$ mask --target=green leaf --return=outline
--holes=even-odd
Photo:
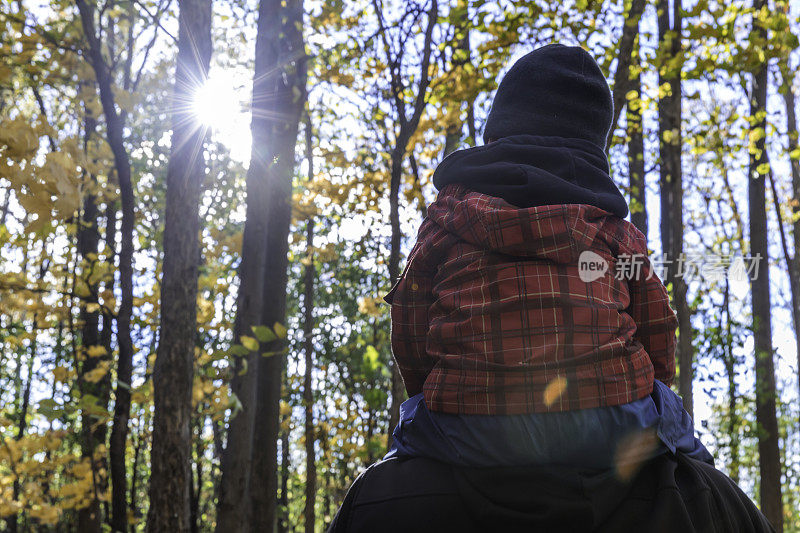
[[[257,339],[252,337],[246,336],[241,336],[240,340],[242,345],[249,351],[256,351],[259,347],[259,343]]]
[[[260,342],[265,343],[273,341],[278,338],[276,334],[269,327],[262,325],[257,326],[252,326],[252,330],[255,336]]]
[[[53,420],[59,417],[63,412],[60,408],[60,406],[55,400],[51,399],[45,399],[39,402],[38,413],[44,416],[49,420]]]
[[[273,329],[278,338],[282,339],[287,337],[288,333],[288,331],[285,326],[284,326],[278,322],[276,322],[273,327]]]
[[[378,367],[379,353],[375,347],[369,344],[366,349],[363,358],[366,368],[370,371],[375,371]]]
[[[232,345],[230,349],[230,353],[235,356],[245,356],[251,351],[247,349],[247,348],[240,344],[235,344],[237,345]]]

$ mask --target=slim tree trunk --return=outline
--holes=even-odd
[[[679,372],[679,391],[682,397],[684,408],[693,415],[693,358],[691,316],[687,298],[687,283],[678,270],[683,252],[683,232],[682,143],[682,101],[681,66],[675,66],[673,71],[659,72],[659,84],[669,83],[670,93],[658,101],[660,153],[661,233],[662,249],[667,256],[668,266],[666,281],[672,288],[672,302],[678,316],[678,336],[677,353]],[[672,24],[670,24],[670,6],[668,0],[658,0],[658,19],[659,41],[662,65],[681,54],[682,9],[681,0],[672,0]]]
[[[203,448],[202,429],[204,420],[201,417],[195,424],[196,435],[194,439],[195,447],[194,462],[194,479],[190,485],[191,500],[190,503],[190,529],[191,533],[198,533],[201,531],[200,526],[200,501],[202,496],[203,474]]]
[[[792,204],[793,226],[792,230],[794,251],[792,256],[786,255],[786,260],[789,271],[790,285],[792,300],[792,311],[794,324],[798,370],[797,375],[797,381],[798,393],[800,393],[800,259],[797,254],[800,250],[800,158],[790,158],[790,165],[792,180]],[[789,67],[787,58],[781,58],[779,63],[782,79],[781,91],[784,102],[787,120],[788,153],[793,154],[798,152],[798,130],[796,112],[796,101],[793,86],[794,76]]]
[[[723,300],[723,309],[725,324],[724,330],[720,328],[724,332],[723,343],[724,360],[728,390],[728,425],[727,429],[730,440],[729,452],[731,460],[728,474],[734,482],[738,483],[739,477],[739,421],[736,409],[737,400],[736,369],[736,358],[732,346],[733,338],[731,330],[730,301],[730,292],[729,281],[726,276]]]
[[[81,301],[80,311],[81,333],[81,361],[79,379],[79,385],[82,397],[90,395],[97,398],[97,405],[104,410],[108,408],[110,377],[107,375],[98,380],[87,381],[84,377],[106,360],[109,354],[102,355],[92,352],[91,356],[89,349],[100,345],[98,298],[98,284],[94,280],[100,236],[98,230],[98,211],[94,194],[90,193],[85,196],[77,236],[77,249],[81,262],[81,282],[86,285],[88,296]],[[105,444],[106,432],[106,424],[95,416],[85,411],[82,415],[82,456],[90,459],[95,484],[94,491],[95,496],[105,491],[105,455],[96,457],[97,447]],[[88,532],[101,532],[102,518],[99,498],[91,498],[89,505],[78,512],[78,529]],[[90,142],[96,128],[96,121],[87,111],[85,121],[84,150],[88,154]]]
[[[610,149],[613,133],[625,104],[626,95],[633,87],[639,92],[640,82],[634,87],[634,82],[638,80],[638,76],[632,79],[630,75],[631,67],[634,61],[638,61],[638,52],[635,52],[635,45],[639,32],[638,25],[646,4],[646,0],[632,0],[629,9],[624,15],[622,33],[619,41],[616,72],[615,70],[612,92],[613,112],[612,125],[608,133],[606,144],[606,151]]]
[[[199,233],[199,203],[205,171],[203,148],[206,132],[197,122],[188,103],[199,82],[206,79],[212,50],[211,31],[211,0],[179,0],[179,35],[176,77],[172,106],[172,144],[167,176],[163,274],[161,289],[160,337],[153,374],[154,394],[153,438],[151,455],[150,504],[147,529],[152,532],[172,531],[182,532],[190,530],[191,435],[193,368],[196,339],[196,305],[198,270],[200,260]]]
[[[390,218],[391,235],[388,271],[390,283],[394,284],[400,276],[400,253],[402,233],[400,226],[399,207],[399,194],[402,175],[402,163],[405,152],[405,142],[402,149],[397,147],[392,151],[390,182]],[[405,397],[405,388],[397,366],[392,360],[391,369],[391,396],[390,413],[387,442],[387,448],[391,448],[393,430],[399,422],[400,405]]]
[[[18,382],[22,388],[17,390],[18,392],[14,399],[19,401],[20,405],[15,410],[19,416],[17,424],[17,432],[13,439],[17,441],[21,440],[25,433],[27,426],[27,418],[29,409],[30,401],[31,386],[33,381],[33,368],[36,355],[36,348],[37,344],[34,336],[34,340],[30,343],[29,351],[27,379],[23,388],[21,382],[22,352],[19,352],[19,356],[17,360],[17,376],[19,376]],[[15,475],[12,485],[12,499],[19,502],[21,487],[21,474],[16,471],[16,466],[12,464],[12,471]],[[7,531],[10,533],[17,533],[19,524],[18,525],[19,515],[15,513],[10,516],[5,518]],[[35,315],[32,326],[33,335],[35,335],[37,324]]]
[[[314,325],[314,300],[316,269],[314,261],[314,215],[307,219],[306,239],[307,261],[304,274],[304,348],[305,362],[303,399],[305,415],[306,484],[305,489],[305,506],[304,513],[306,533],[315,533],[315,507],[317,487],[317,476],[315,446],[316,442],[314,416],[313,372],[314,366],[314,341],[313,337]],[[306,145],[306,157],[308,164],[308,178],[309,182],[313,181],[314,174],[313,155],[313,133],[309,112],[305,123]]]
[[[288,427],[282,431],[280,436],[281,444],[280,481],[280,490],[278,498],[278,504],[280,508],[280,516],[278,517],[277,532],[284,533],[289,530],[288,517],[288,484],[290,465],[289,442],[289,436],[290,430]],[[290,416],[282,417],[282,421],[290,422]]]
[[[87,56],[95,74],[96,82],[106,124],[106,137],[114,158],[114,168],[120,190],[121,212],[121,247],[119,257],[119,271],[121,295],[120,308],[117,315],[117,341],[119,353],[115,394],[116,401],[110,443],[110,453],[112,488],[112,528],[123,532],[127,527],[127,509],[125,505],[126,484],[124,466],[125,450],[130,399],[130,386],[132,371],[133,349],[130,325],[133,308],[133,267],[135,211],[135,200],[131,176],[130,159],[124,143],[124,119],[117,111],[113,87],[113,79],[110,68],[103,57],[94,19],[96,10],[83,0],[74,0],[78,8],[87,45]],[[124,521],[124,529],[117,529]]]
[[[451,12],[449,23],[453,29],[453,41],[448,44],[452,50],[451,63],[449,71],[454,74],[463,70],[464,66],[470,62],[471,56],[469,6],[467,0],[459,0],[455,11],[460,12],[460,16],[456,19]],[[445,131],[445,144],[443,154],[443,159],[457,149],[460,142],[463,128],[463,123],[458,116],[461,110],[462,100],[447,101],[449,114],[457,115]]]
[[[750,254],[759,259],[757,275],[751,276],[753,331],[755,352],[756,400],[756,420],[758,428],[758,437],[761,510],[779,533],[783,529],[782,506],[781,466],[778,427],[776,412],[776,387],[771,330],[771,311],[768,245],[769,240],[766,210],[766,188],[765,183],[768,161],[766,151],[767,62],[763,62],[753,75],[750,98],[751,129],[761,133],[755,135],[755,145],[750,147],[750,158],[748,170],[748,190]],[[758,10],[766,6],[765,0],[757,0],[754,7]],[[765,40],[766,28],[753,28]]]
[[[256,83],[266,85],[253,93],[272,95],[270,102],[273,112],[261,117],[259,138],[254,137],[253,147],[258,142],[264,158],[260,158],[255,170],[265,180],[269,196],[266,204],[259,207],[266,212],[267,222],[263,243],[267,252],[262,296],[263,304],[261,323],[271,327],[286,325],[287,257],[291,212],[291,193],[295,162],[295,150],[300,119],[306,100],[307,59],[303,37],[303,0],[261,0],[258,18],[256,52]],[[261,358],[257,370],[257,389],[253,437],[250,491],[250,502],[253,518],[250,530],[254,532],[273,531],[276,526],[277,480],[277,442],[279,426],[279,406],[286,339],[279,338],[265,344],[265,353],[273,355]]]
[[[633,81],[632,90],[636,91],[635,98],[628,100],[626,116],[628,147],[629,181],[631,212],[631,221],[647,238],[648,234],[648,221],[646,203],[646,194],[644,133],[643,128],[643,113],[641,95],[641,82],[639,49],[637,35],[636,46],[632,53],[633,57],[631,66],[636,72]]]
[[[139,466],[141,454],[145,439],[142,433],[143,429],[147,424],[146,417],[140,417],[138,425],[140,432],[136,439],[133,452],[132,469],[129,500],[129,505],[130,511],[133,517],[138,519],[141,515],[137,505],[138,498],[137,497],[139,474]],[[133,525],[128,529],[133,533],[136,531],[135,527]]]
[[[411,115],[407,115],[407,104],[403,95],[405,87],[397,67],[390,68],[392,94],[394,95],[394,109],[397,114],[395,144],[391,154],[390,185],[389,195],[391,236],[388,269],[390,283],[395,283],[400,276],[400,261],[402,232],[400,227],[399,206],[399,196],[402,179],[402,166],[406,153],[409,140],[418,127],[425,106],[430,78],[429,68],[431,57],[433,29],[437,22],[438,14],[438,0],[431,0],[431,6],[429,10],[422,54],[419,81],[415,98],[413,102]],[[405,388],[396,364],[391,363],[392,375],[387,446],[391,448],[391,435],[399,420],[400,405],[405,397]],[[384,23],[384,15],[379,1],[373,0],[373,7],[378,17],[379,29],[389,64],[400,65],[402,57],[395,57],[389,42],[388,31]]]

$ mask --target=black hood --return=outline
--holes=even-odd
[[[472,190],[500,198],[515,206],[522,208],[558,204],[586,204],[598,207],[623,218],[628,214],[627,202],[609,175],[609,169],[606,154],[595,144],[582,139],[528,135],[524,134],[505,137],[488,144],[453,152],[440,163],[434,173],[433,182],[438,191],[448,184],[459,183]]]

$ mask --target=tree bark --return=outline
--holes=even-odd
[[[282,533],[289,531],[288,516],[288,481],[290,473],[289,437],[290,429],[285,429],[280,433],[281,447],[280,478],[280,490],[278,498],[278,503],[280,510],[280,516],[278,517],[277,532]],[[288,422],[289,416],[282,418]]]
[[[101,344],[99,328],[99,311],[88,306],[98,306],[98,283],[93,281],[94,271],[97,266],[97,256],[100,239],[98,228],[98,210],[95,195],[91,192],[85,196],[77,234],[77,246],[82,268],[80,277],[88,290],[88,296],[81,300],[80,312],[81,334],[81,361],[79,379],[79,385],[82,397],[94,396],[96,405],[104,409],[108,409],[110,376],[106,375],[98,381],[87,381],[84,377],[99,366],[110,354],[89,357],[88,349]],[[100,533],[102,526],[102,515],[98,493],[105,492],[105,457],[95,457],[97,448],[105,444],[106,432],[106,424],[90,413],[82,412],[81,442],[82,456],[90,460],[94,479],[94,496],[87,507],[80,509],[78,513],[78,527],[81,531]],[[90,142],[96,128],[96,122],[86,109],[84,141],[84,151],[88,154]],[[94,177],[85,176],[93,183]]]
[[[266,230],[262,244],[267,250],[262,297],[263,301],[261,323],[270,327],[286,325],[286,297],[288,273],[288,242],[291,214],[291,193],[295,162],[295,150],[300,119],[306,100],[307,59],[303,37],[303,0],[261,0],[258,16],[254,94],[268,94],[271,112],[254,120],[253,150],[258,149],[263,157],[256,158],[255,172],[264,179],[269,195],[266,204],[259,207],[266,212]],[[264,344],[266,355],[258,363],[254,430],[253,435],[250,494],[253,521],[249,529],[254,532],[273,531],[276,527],[277,485],[277,445],[282,375],[286,342],[283,337]]]
[[[393,57],[382,10],[379,1],[373,0],[373,7],[378,17],[379,26],[390,68],[391,82],[391,92],[394,98],[394,107],[397,114],[395,145],[391,152],[390,191],[389,195],[390,207],[389,215],[391,230],[390,250],[388,266],[388,273],[391,285],[396,282],[400,274],[400,250],[402,236],[399,213],[399,196],[402,179],[402,165],[405,158],[408,142],[418,126],[426,104],[426,99],[430,78],[429,68],[432,48],[432,33],[438,17],[438,0],[432,0],[428,15],[417,90],[410,118],[407,114],[406,103],[403,96],[404,84],[400,77],[399,67],[402,57]],[[405,395],[405,387],[396,365],[392,361],[391,368],[392,377],[390,413],[388,432],[387,447],[391,447],[391,435],[399,420],[399,409]]]
[[[634,87],[634,83],[639,77],[631,78],[630,73],[634,57],[638,62],[638,52],[634,53],[636,39],[639,33],[638,26],[647,0],[632,0],[630,8],[623,18],[623,25],[618,47],[617,66],[614,76],[612,93],[613,111],[612,125],[608,133],[605,147],[606,151],[610,149],[614,131],[625,103],[627,93],[634,88],[638,89],[640,82]]]
[[[205,170],[203,152],[206,130],[197,123],[189,103],[200,80],[206,80],[212,51],[211,30],[211,0],[179,0],[179,35],[175,85],[172,106],[172,141],[167,177],[164,237],[164,251],[161,299],[160,337],[153,373],[154,395],[154,410],[148,521],[147,530],[153,532],[171,531],[182,532],[190,530],[190,506],[192,443],[191,429],[194,352],[196,343],[196,306],[198,270],[200,260],[199,229],[199,205]]]
[[[786,255],[786,259],[789,275],[792,303],[792,311],[795,334],[797,361],[797,383],[798,391],[800,395],[800,259],[797,254],[800,250],[800,158],[789,159],[792,179],[792,213],[794,222],[792,228],[794,251],[792,256]],[[788,65],[788,58],[780,58],[779,65],[782,78],[782,86],[781,91],[784,102],[787,120],[788,151],[790,154],[798,150],[798,130],[796,112],[796,101],[793,89],[794,76]],[[778,215],[780,218],[780,210],[778,209]]]
[[[728,388],[728,424],[727,429],[730,442],[729,448],[730,458],[729,475],[734,482],[738,483],[739,477],[739,421],[736,409],[737,400],[736,367],[736,358],[731,345],[733,338],[731,330],[730,301],[730,292],[729,281],[726,276],[723,298],[723,310],[725,317],[725,322],[723,344],[724,361]],[[724,330],[720,326],[720,332]]]
[[[632,85],[632,90],[636,91],[635,105],[631,106],[632,100],[628,100],[626,115],[628,146],[629,186],[631,202],[631,221],[647,238],[648,234],[648,220],[646,202],[645,156],[643,121],[643,113],[641,95],[641,75],[639,71],[640,61],[637,37],[637,46],[633,52],[632,66],[636,71]]]
[[[776,412],[776,387],[771,330],[771,311],[768,243],[769,239],[766,210],[766,172],[764,168],[768,163],[766,148],[766,112],[768,73],[768,65],[765,60],[753,74],[750,98],[751,129],[761,133],[756,135],[755,145],[750,147],[750,157],[748,169],[748,193],[750,254],[759,259],[757,275],[751,277],[753,331],[755,353],[756,399],[756,420],[758,428],[758,437],[761,510],[779,533],[783,528],[782,492],[778,426]],[[767,6],[765,0],[757,0],[754,6],[757,11]],[[761,26],[752,30],[758,31],[762,39],[766,40],[766,29]]]
[[[682,10],[681,0],[673,0],[672,11],[673,24],[670,24],[670,6],[668,0],[658,0],[658,19],[659,43],[662,66],[659,70],[659,84],[668,83],[671,92],[658,101],[659,126],[661,217],[661,231],[662,249],[668,261],[666,281],[672,288],[672,302],[678,318],[678,336],[677,349],[679,388],[684,407],[689,414],[693,416],[693,358],[691,313],[688,303],[686,281],[678,270],[683,253],[683,233],[682,140],[682,101],[681,66],[675,66],[672,71],[667,69],[667,62],[681,54]]]
[[[303,399],[305,415],[305,432],[306,476],[304,516],[306,533],[315,533],[315,507],[317,488],[317,476],[315,447],[316,439],[315,435],[313,379],[314,357],[314,298],[316,271],[314,260],[314,228],[315,220],[313,215],[308,217],[306,233],[306,248],[307,254],[304,275],[304,353],[305,359]],[[306,157],[308,164],[308,178],[309,182],[313,181],[314,174],[313,157],[313,134],[310,116],[307,115],[305,126],[306,142]]]
[[[453,29],[453,40],[448,44],[452,50],[451,63],[449,71],[454,73],[464,68],[471,60],[469,5],[465,0],[458,0],[457,9],[462,14],[457,19],[451,15],[449,22]],[[443,159],[457,149],[460,142],[464,123],[457,117],[447,128],[445,134],[445,143],[443,153]],[[456,100],[447,102],[449,114],[460,114],[462,101]]]
[[[83,29],[86,39],[88,60],[94,71],[106,125],[106,137],[114,158],[114,168],[120,191],[121,213],[121,247],[119,257],[119,271],[121,295],[120,308],[117,315],[117,341],[119,353],[117,368],[117,385],[115,389],[115,408],[110,441],[110,453],[112,488],[112,528],[124,532],[127,527],[127,509],[125,505],[126,484],[124,466],[130,404],[130,385],[132,372],[133,350],[130,325],[133,308],[133,267],[135,211],[135,200],[131,176],[130,159],[124,143],[124,120],[117,112],[113,90],[113,80],[110,69],[102,55],[100,39],[95,28],[95,9],[87,4],[85,0],[75,0],[80,14]],[[117,529],[124,521],[124,529]]]

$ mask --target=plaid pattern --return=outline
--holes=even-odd
[[[651,393],[654,378],[670,385],[674,375],[676,315],[669,305],[667,290],[651,269],[644,236],[634,225],[595,206],[572,204],[517,208],[498,198],[468,190],[459,184],[445,186],[429,209],[402,275],[385,299],[391,305],[392,350],[409,396],[423,392],[427,405],[433,411],[462,414],[513,414],[562,411],[624,404]],[[610,269],[600,278],[587,284],[578,277],[578,256],[589,249],[607,260]],[[614,274],[618,257],[627,254],[643,256],[642,270],[637,279],[618,279]]]

